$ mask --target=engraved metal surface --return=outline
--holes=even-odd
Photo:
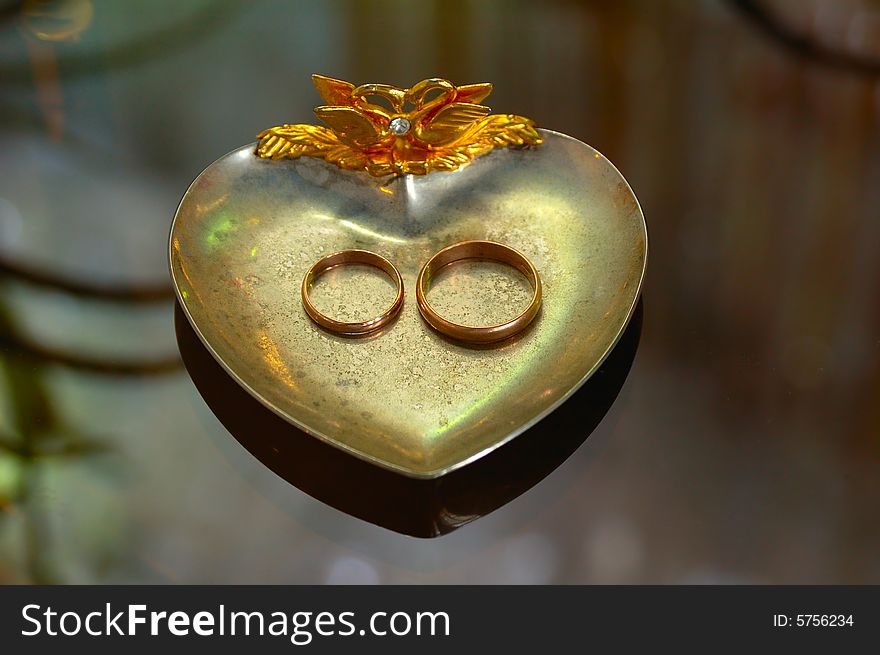
[[[536,149],[494,151],[455,172],[380,178],[343,170],[316,158],[274,162],[253,156],[253,145],[242,147],[209,166],[188,189],[175,216],[170,239],[171,271],[182,308],[209,350],[245,389],[275,412],[315,436],[378,465],[414,477],[436,477],[470,462],[514,437],[562,402],[593,373],[621,334],[635,307],[645,269],[647,240],[644,217],[628,184],[608,160],[590,147],[570,137],[542,129],[545,143]],[[421,266],[438,249],[464,239],[486,239],[508,244],[525,253],[537,266],[544,284],[544,307],[532,326],[520,336],[494,347],[475,348],[457,345],[436,334],[422,321],[415,303],[414,284]],[[318,257],[345,248],[370,249],[390,259],[403,275],[407,296],[398,321],[372,338],[353,340],[328,334],[308,319],[299,299],[301,276]],[[431,301],[458,321],[487,324],[519,313],[529,286],[516,272],[490,264],[470,264],[445,271],[431,292]],[[355,315],[382,305],[391,289],[368,271],[342,269],[314,294],[324,312]]]

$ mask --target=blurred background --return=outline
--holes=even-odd
[[[0,582],[376,583],[879,583],[880,568],[880,2],[867,0],[381,1],[332,0],[309,2],[0,0]],[[208,409],[179,362],[165,244],[176,205],[191,180],[214,159],[282,122],[314,122],[311,73],[407,86],[428,76],[496,84],[488,103],[495,111],[519,113],[592,144],[619,166],[643,204],[651,238],[641,343],[630,375],[610,413],[581,448],[540,484],[497,511],[443,538],[418,541],[331,510],[274,475],[232,438]]]

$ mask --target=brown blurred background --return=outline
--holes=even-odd
[[[0,0],[0,582],[136,582],[879,583],[880,574],[880,3],[863,0],[548,1],[478,0],[297,2]],[[203,402],[178,360],[165,252],[168,229],[180,195],[203,167],[272,124],[313,121],[310,73],[407,86],[428,76],[496,84],[488,103],[497,111],[521,113],[592,144],[615,162],[634,188],[646,214],[651,240],[641,343],[630,376],[606,419],[571,458],[525,495],[470,525],[434,541],[404,537],[333,510],[277,478],[230,437]]]

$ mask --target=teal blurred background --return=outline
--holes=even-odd
[[[880,583],[880,4],[869,0],[663,1],[488,0],[267,2],[195,1],[0,0],[0,582],[462,583]],[[587,141],[614,161],[633,186],[647,217],[651,241],[641,344],[631,374],[609,414],[588,441],[552,475],[512,503],[444,538],[426,541],[401,536],[332,510],[276,477],[232,439],[204,403],[178,360],[165,242],[177,203],[191,180],[210,162],[274,124],[309,121],[319,100],[308,78],[314,71],[353,81],[410,85],[429,76],[496,84],[486,104]]]

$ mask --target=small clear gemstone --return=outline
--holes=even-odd
[[[410,130],[411,124],[406,118],[396,117],[390,121],[389,128],[391,132],[397,135],[404,135]]]

